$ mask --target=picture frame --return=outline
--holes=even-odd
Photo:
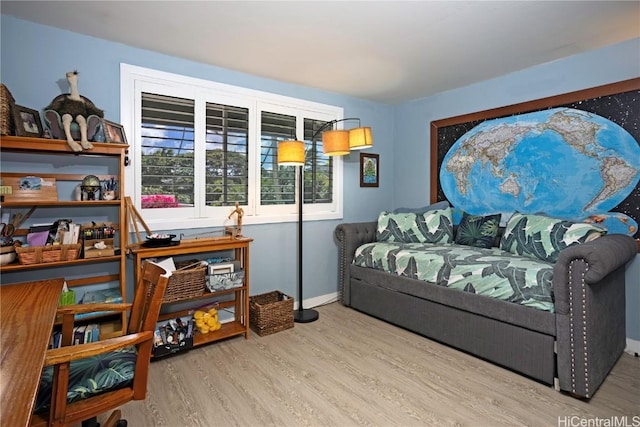
[[[379,187],[379,169],[380,165],[379,160],[379,155],[371,153],[360,153],[360,187]]]
[[[12,108],[15,127],[15,132],[16,136],[41,137],[43,136],[44,131],[39,111],[18,105],[14,105]]]
[[[234,264],[232,263],[209,263],[208,266],[208,275],[222,274],[233,273],[234,271]]]
[[[123,126],[117,123],[104,119],[102,120],[105,140],[106,143],[127,144],[126,135]]]

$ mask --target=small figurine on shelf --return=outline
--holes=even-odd
[[[236,230],[235,237],[241,237],[242,227],[242,218],[244,214],[244,213],[243,209],[239,207],[239,202],[235,202],[235,209],[229,214],[228,219],[229,219],[235,214],[237,215],[236,220]]]

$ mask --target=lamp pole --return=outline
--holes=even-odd
[[[294,311],[294,321],[298,323],[309,323],[319,319],[319,314],[316,310],[303,308],[303,212],[304,194],[303,171],[304,165],[300,165],[298,172],[299,193],[298,208],[298,300],[298,309]]]

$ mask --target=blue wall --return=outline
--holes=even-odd
[[[69,91],[64,75],[68,70],[77,69],[81,72],[79,91],[105,111],[105,118],[119,122],[119,63],[125,63],[344,107],[346,117],[360,117],[363,124],[371,125],[374,133],[374,153],[380,154],[380,188],[359,188],[359,152],[345,157],[344,184],[344,222],[374,220],[381,210],[402,206],[420,206],[429,202],[429,129],[431,121],[578,90],[640,76],[640,38],[538,66],[476,84],[395,106],[367,101],[343,95],[280,82],[164,55],[36,24],[1,15],[1,54],[0,76],[20,105],[42,110],[56,95]],[[296,223],[245,226],[245,234],[253,237],[251,295],[276,289],[295,295]],[[340,221],[314,221],[304,225],[305,299],[337,292],[337,250],[332,231]],[[636,258],[627,273],[627,336],[637,341],[640,337],[640,257]]]
[[[379,211],[390,207],[393,197],[393,110],[392,106],[262,78],[164,55],[29,22],[2,15],[1,28],[1,80],[9,88],[17,104],[40,110],[59,94],[68,92],[68,84],[65,79],[65,72],[75,69],[80,70],[79,91],[105,111],[105,118],[120,122],[120,84],[119,67],[121,62],[184,75],[343,107],[345,117],[360,117],[362,123],[373,127],[375,148],[370,151],[381,155],[381,184],[379,188],[359,188],[359,152],[344,157],[344,221],[373,220]],[[278,289],[290,295],[296,295],[297,223],[245,226],[244,234],[255,238],[251,252],[251,295]],[[333,238],[333,230],[340,221],[311,221],[304,224],[304,299],[330,294],[337,292],[337,248]]]

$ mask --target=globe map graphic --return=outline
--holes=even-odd
[[[578,220],[594,218],[611,232],[634,234],[638,225],[632,218],[622,213],[610,212],[634,190],[640,178],[640,149],[637,141],[626,130],[606,118],[580,110],[565,108],[555,108],[548,110],[484,121],[459,138],[444,157],[440,173],[440,182],[444,193],[453,206],[476,215],[503,214],[503,222],[515,211],[526,213],[543,213],[553,216]]]

